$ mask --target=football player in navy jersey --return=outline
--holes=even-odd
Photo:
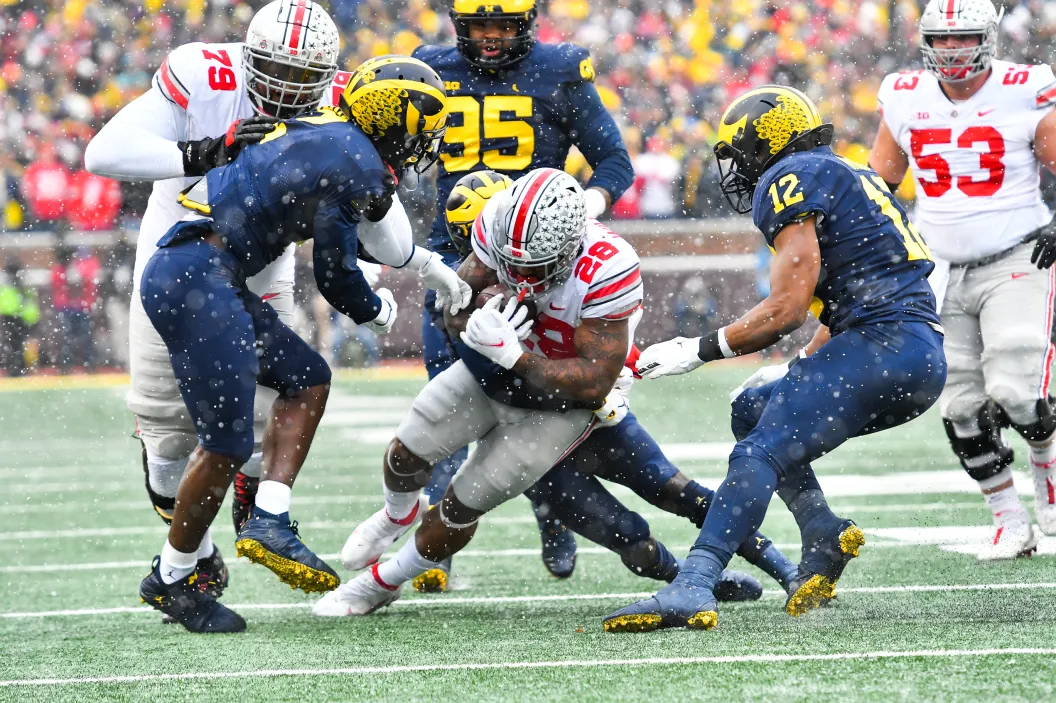
[[[917,417],[935,402],[946,380],[946,364],[934,295],[926,279],[934,267],[928,248],[879,175],[867,166],[834,155],[829,147],[833,131],[807,96],[790,88],[770,85],[755,89],[734,100],[722,117],[715,148],[724,193],[738,212],[750,213],[774,253],[770,296],[733,324],[698,339],[674,338],[643,351],[636,367],[647,378],[686,373],[707,362],[763,350],[802,325],[813,307],[822,325],[809,345],[778,379],[740,393],[733,401],[732,426],[738,442],[730,456],[728,475],[716,494],[699,536],[674,583],[650,597],[607,616],[603,627],[610,632],[647,631],[668,627],[710,629],[718,623],[714,585],[739,544],[760,527],[775,489],[792,513],[801,531],[802,559],[784,608],[790,615],[799,616],[829,599],[844,568],[865,542],[861,529],[830,511],[810,464],[852,437],[888,429]]]
[[[455,0],[450,15],[457,33],[457,46],[420,46],[412,54],[433,68],[444,81],[450,113],[437,175],[437,214],[428,240],[431,249],[444,255],[448,265],[457,266],[458,256],[447,233],[444,215],[445,203],[457,180],[469,172],[490,169],[515,179],[534,169],[548,167],[563,169],[571,145],[578,147],[594,170],[585,190],[588,217],[598,218],[633,183],[631,161],[615,122],[603,104],[593,82],[595,73],[588,50],[572,44],[547,44],[534,41],[536,0],[497,0],[485,4],[474,0]],[[430,379],[457,360],[439,312],[434,309],[431,293],[427,293],[423,325],[424,360]],[[557,521],[548,520],[536,505],[542,535],[544,563],[554,576],[569,577],[574,567],[575,542]],[[465,448],[435,467],[426,492],[432,504],[439,500],[466,455]]]

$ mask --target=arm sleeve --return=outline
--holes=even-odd
[[[584,156],[593,169],[593,174],[586,187],[600,187],[609,193],[614,204],[633,182],[634,174],[631,161],[619,130],[612,116],[604,106],[594,84],[588,81],[579,81],[569,85],[568,92],[570,111],[570,138]]]
[[[119,180],[159,180],[185,176],[182,155],[177,142],[185,137],[185,113],[163,96],[155,86],[149,91],[127,105],[114,116],[88,144],[84,157],[85,169],[94,174]]]
[[[314,225],[313,266],[316,283],[321,294],[333,307],[359,324],[375,320],[381,309],[380,299],[371,289],[356,262],[358,245],[356,230],[357,225],[351,204],[344,206],[334,206],[317,212]]]
[[[372,222],[365,218],[358,223],[358,233],[359,243],[369,256],[368,260],[400,269],[408,263],[414,251],[412,228],[402,203],[397,196],[393,195],[391,204],[385,216],[379,222]]]

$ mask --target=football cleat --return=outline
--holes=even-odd
[[[746,573],[729,570],[724,570],[712,591],[717,602],[742,602],[759,600],[763,592],[762,584],[758,579]]]
[[[541,555],[544,566],[551,575],[560,579],[566,579],[572,576],[576,562],[576,543],[572,532],[565,527],[560,521],[554,518],[541,518],[537,517],[539,524],[542,543]]]
[[[347,568],[354,571],[363,569],[376,563],[388,548],[417,522],[428,508],[427,498],[423,496],[407,517],[397,520],[390,518],[384,508],[375,513],[354,529],[341,550],[340,557],[342,564]]]
[[[850,520],[844,520],[833,530],[821,534],[804,536],[802,559],[794,578],[789,584],[785,610],[790,616],[797,617],[826,604],[835,597],[835,586],[847,564],[850,560],[859,556],[859,550],[865,543],[864,533]]]
[[[370,569],[359,574],[350,581],[325,595],[313,605],[312,611],[313,615],[323,617],[365,616],[390,605],[401,597],[401,588],[383,583],[377,575],[377,565],[373,565]]]
[[[668,628],[683,628],[709,630],[717,626],[718,616],[717,600],[710,589],[676,581],[653,596],[623,608],[607,616],[603,622],[603,630],[610,633],[647,632]]]
[[[159,571],[160,557],[154,556],[151,573],[140,583],[139,592],[142,601],[181,624],[189,631],[199,633],[221,633],[242,632],[247,628],[243,618],[220,603],[205,590],[199,581],[200,575],[195,571],[183,579],[170,584],[165,584]]]
[[[242,527],[236,541],[236,552],[239,557],[245,556],[251,561],[265,566],[292,588],[310,592],[324,592],[333,590],[341,583],[340,578],[330,566],[320,559],[300,540],[296,523],[290,522],[288,513],[273,515],[254,507],[251,511],[249,520]]]
[[[232,515],[236,536],[249,517],[250,512],[255,503],[255,499],[260,478],[247,476],[240,471],[236,473],[233,483]]]
[[[989,541],[978,555],[979,561],[991,561],[1010,560],[1022,556],[1030,556],[1037,548],[1037,537],[1033,529],[1028,515],[1025,510],[1021,510],[1015,516],[1004,519],[1002,523],[998,524],[993,527]]]
[[[1038,525],[1042,532],[1047,535],[1056,535],[1056,476],[1052,465],[1039,465],[1030,460],[1034,483],[1035,510],[1034,515]]]
[[[443,593],[447,590],[452,561],[450,557],[443,561],[438,568],[430,569],[416,577],[412,581],[412,585],[415,591],[422,593]]]
[[[198,583],[206,594],[214,598],[220,598],[229,583],[229,573],[219,548],[215,547],[212,555],[198,560],[196,566],[196,571],[198,575]]]

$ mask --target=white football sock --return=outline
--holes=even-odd
[[[384,486],[385,509],[387,516],[394,522],[402,522],[413,516],[417,508],[421,491],[403,492],[396,492]]]
[[[984,492],[984,499],[987,505],[991,510],[995,524],[1001,524],[1013,517],[1021,517],[1025,510],[1020,501],[1012,480],[1012,472],[1011,467],[1007,467],[996,475],[978,482],[980,487]],[[1006,488],[990,493],[985,493],[1005,483],[1009,484]]]
[[[256,507],[265,512],[275,515],[289,512],[291,501],[291,487],[276,481],[265,480],[260,482],[256,496],[255,503]]]
[[[188,576],[194,571],[197,561],[197,551],[186,553],[176,550],[167,540],[161,552],[159,571],[164,583],[171,584]]]
[[[414,535],[412,535],[392,559],[379,564],[375,564],[371,569],[373,576],[378,585],[389,590],[393,590],[403,583],[412,579],[428,570],[440,567],[438,562],[434,562],[427,559],[420,554],[416,546]]]
[[[1047,439],[1037,443],[1028,443],[1030,447],[1030,460],[1032,465],[1037,468],[1041,468],[1049,470],[1056,468],[1056,433]]]
[[[258,478],[260,477],[262,468],[262,452],[255,452],[250,458],[239,470],[239,472],[249,477]]]
[[[175,497],[181,479],[188,463],[188,457],[176,460],[152,456],[148,451],[147,460],[147,468],[148,480],[151,490],[162,496],[170,498]]]
[[[208,528],[200,544],[196,553],[197,559],[203,559],[211,557],[215,548],[211,535],[211,530]]]

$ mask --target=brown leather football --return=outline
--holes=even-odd
[[[497,284],[487,287],[476,296],[474,309],[479,309],[492,298],[496,296],[502,296],[505,302],[512,294],[507,291],[502,285]],[[530,300],[522,303],[528,307],[530,319],[535,319],[537,314],[537,309],[534,303]]]

